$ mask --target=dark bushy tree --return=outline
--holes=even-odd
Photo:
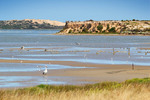
[[[103,26],[101,24],[97,26],[97,29],[101,32],[102,32]]]
[[[114,33],[116,32],[115,27],[111,27],[113,28],[109,29],[109,32]]]
[[[134,19],[132,19],[132,21],[137,21]]]

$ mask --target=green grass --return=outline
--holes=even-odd
[[[57,86],[53,85],[44,85],[42,84],[34,87],[19,89],[17,90],[21,93],[27,92],[34,93],[40,93],[44,91],[46,91],[48,93],[52,91],[55,92],[63,92],[74,91],[81,90],[85,91],[90,90],[100,90],[109,89],[107,90],[114,89],[118,88],[131,84],[129,85],[134,84],[132,85],[137,84],[149,84],[150,86],[150,78],[145,78],[141,79],[135,78],[136,79],[126,80],[126,81],[121,83],[115,82],[105,82],[93,84],[90,84],[82,86],[66,85],[61,85]]]
[[[150,78],[145,78],[141,79],[137,78],[133,78],[135,79],[127,80],[125,82],[126,84],[135,83],[140,84],[138,83],[142,84],[142,83],[146,84],[150,84]]]
[[[116,82],[105,82],[93,84],[85,85],[81,86],[65,85],[56,86],[54,85],[43,85],[43,84],[33,87],[18,89],[12,89],[0,90],[0,100],[111,100],[109,99],[114,100],[147,100],[147,98],[150,98],[150,94],[149,96],[150,90],[150,78],[146,78],[140,79],[136,78],[134,79],[128,80],[124,82],[120,83]]]

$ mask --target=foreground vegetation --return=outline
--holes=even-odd
[[[0,100],[148,100],[150,97],[150,78],[146,78],[142,79],[136,79],[128,80],[124,82],[120,83],[114,82],[106,82],[89,85],[79,86],[73,86],[69,85],[61,86],[43,85],[39,85],[35,87],[27,88],[20,89],[0,90]]]

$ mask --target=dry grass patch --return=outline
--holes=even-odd
[[[64,86],[58,86],[44,85],[40,85],[35,87],[19,89],[9,90],[0,90],[0,100],[148,100],[150,97],[150,78],[146,78],[144,79],[138,79],[128,80],[122,83],[112,82],[107,82],[99,83],[91,85],[77,86],[72,86],[68,85]]]

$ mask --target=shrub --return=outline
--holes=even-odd
[[[72,33],[72,30],[69,30],[69,33]]]
[[[144,78],[142,79],[136,78],[133,79],[124,81],[126,82],[124,83],[129,83],[127,84],[132,83],[150,83],[150,78]]]
[[[89,21],[93,22],[95,20],[89,19],[91,20],[87,20],[85,21]]]
[[[81,31],[84,33],[88,33],[88,29],[86,28],[85,28]]]
[[[103,33],[107,32],[105,31],[105,30],[101,32]]]
[[[88,24],[87,27],[87,29],[90,29],[92,25],[90,24]]]
[[[143,30],[145,31],[150,31],[150,28],[146,28],[146,29]]]
[[[132,19],[132,21],[137,21],[134,19]]]
[[[107,24],[107,30],[109,30],[109,24]]]
[[[115,33],[116,32],[115,27],[111,27],[113,28],[109,29],[109,32]]]
[[[98,33],[98,31],[95,32]]]
[[[136,32],[140,32],[142,30],[138,29],[134,29],[131,31]]]
[[[97,29],[101,32],[102,32],[103,26],[101,24],[97,26]]]

